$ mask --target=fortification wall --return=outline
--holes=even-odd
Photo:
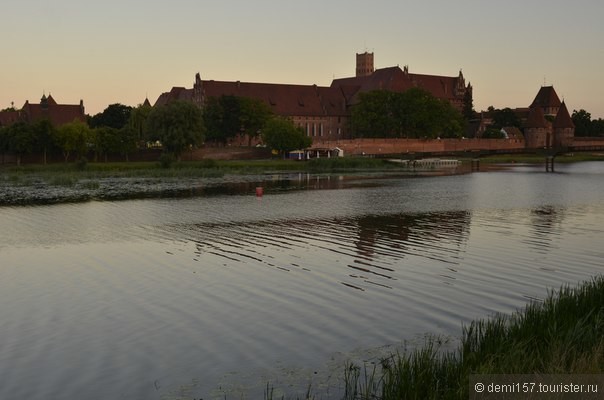
[[[434,152],[432,153],[484,150],[521,149],[525,147],[524,141],[516,139],[435,139],[431,140],[415,139],[352,139],[348,140],[321,141],[315,140],[311,148],[332,148],[337,147],[343,149],[345,155],[370,155],[393,154],[424,152]]]

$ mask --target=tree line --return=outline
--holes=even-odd
[[[185,150],[202,145],[206,141],[225,144],[236,135],[246,134],[250,141],[261,136],[266,145],[280,152],[284,152],[310,146],[312,140],[289,120],[275,116],[267,105],[258,100],[232,96],[223,96],[209,99],[204,111],[190,102],[176,101],[160,106],[141,105],[134,107],[118,104],[111,104],[103,112],[87,117],[87,121],[75,121],[56,127],[46,118],[31,122],[21,121],[9,126],[0,127],[0,152],[16,154],[18,164],[24,155],[41,153],[46,164],[48,154],[61,154],[66,162],[71,159],[81,159],[92,154],[95,161],[106,161],[109,154],[122,155],[126,161],[129,154],[139,149],[157,145],[167,154],[177,160]]]
[[[601,118],[592,120],[590,113],[583,109],[578,110],[574,110],[571,117],[575,126],[575,136],[582,137],[604,137],[604,119]]]
[[[462,137],[465,127],[465,120],[461,113],[452,106],[450,102],[435,97],[425,90],[418,88],[413,88],[403,92],[395,92],[379,90],[359,94],[359,103],[354,106],[351,111],[351,129],[355,138],[449,138]]]

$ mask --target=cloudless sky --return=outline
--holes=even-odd
[[[205,79],[258,82],[329,85],[334,77],[354,76],[356,52],[374,51],[376,68],[408,65],[411,73],[457,76],[460,69],[474,88],[474,109],[528,107],[543,84],[553,85],[570,110],[584,108],[595,118],[604,118],[604,0],[510,0],[506,2],[491,0],[364,0],[308,0],[295,2],[286,0],[182,0],[160,1],[126,0],[17,0],[3,3],[0,27],[0,110],[12,104],[19,109],[26,100],[37,103],[42,95],[51,93],[58,103],[77,104],[82,98],[88,114],[100,113],[108,104],[119,103],[134,106],[143,102],[146,95],[153,104],[159,95],[175,86],[192,87],[197,71]]]

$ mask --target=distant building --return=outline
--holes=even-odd
[[[554,89],[553,86],[543,86],[539,91],[533,102],[529,108],[529,113],[525,125],[525,135],[526,147],[532,148],[567,147],[572,145],[574,138],[575,126],[564,101],[561,102]]]
[[[39,104],[33,104],[26,101],[21,110],[15,111],[4,111],[0,112],[0,125],[7,126],[19,121],[30,122],[34,122],[43,119],[48,119],[54,126],[58,126],[78,120],[82,122],[86,122],[85,108],[81,99],[79,105],[72,105],[58,104],[49,93],[49,96],[43,95]]]
[[[329,87],[310,85],[256,83],[229,81],[202,80],[198,72],[192,89],[181,87],[174,87],[168,92],[161,94],[154,105],[159,106],[175,100],[190,101],[203,108],[208,98],[226,95],[248,97],[260,100],[269,105],[275,114],[289,118],[306,132],[307,136],[324,140],[333,140],[350,138],[349,125],[350,107],[358,102],[360,93],[376,90],[386,90],[402,92],[414,87],[418,87],[426,90],[436,97],[447,100],[461,112],[466,94],[472,94],[471,84],[466,85],[462,72],[455,76],[443,76],[411,74],[408,68],[391,67],[374,70],[374,58],[373,53],[356,54],[356,73],[354,77],[334,79]]]

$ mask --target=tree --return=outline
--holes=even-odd
[[[462,115],[448,102],[436,98],[426,91],[418,88],[413,88],[401,93],[380,90],[360,94],[360,101],[352,110],[351,120],[353,133],[355,137],[408,138],[461,137],[464,124]]]
[[[127,125],[134,133],[137,142],[143,142],[148,135],[147,132],[147,122],[149,115],[153,108],[149,105],[143,104],[131,110],[130,117]]]
[[[17,158],[17,165],[20,165],[22,156],[33,152],[35,144],[35,136],[31,125],[24,122],[18,122],[8,127],[8,150],[16,154]]]
[[[89,119],[90,128],[95,128],[103,126],[119,129],[123,128],[128,122],[130,118],[132,107],[117,103],[109,105],[102,113],[99,113]]]
[[[592,120],[591,127],[591,135],[593,136],[600,137],[604,137],[604,119],[600,118],[596,120]]]
[[[251,140],[259,135],[264,125],[272,116],[272,112],[269,106],[261,100],[245,97],[240,97],[229,95],[225,95],[218,97],[210,97],[207,102],[204,108],[204,122],[207,129],[207,139],[225,144],[230,139],[234,137],[238,134],[248,134],[248,145],[251,145]]]
[[[118,131],[117,129],[105,126],[103,126],[92,129],[91,135],[93,143],[95,155],[95,161],[98,161],[98,156],[103,156],[106,163],[107,157],[109,153],[117,152],[118,147],[119,149],[118,138]]]
[[[53,149],[54,145],[54,138],[56,135],[56,130],[50,120],[45,118],[37,121],[32,125],[32,131],[35,138],[35,148],[34,150],[42,152],[43,156],[43,162],[45,166],[47,163],[47,155],[49,151]]]
[[[382,90],[363,93],[359,95],[360,102],[352,109],[351,122],[353,133],[355,137],[394,137],[396,129],[396,122],[393,116],[392,109],[396,102],[394,93]]]
[[[287,119],[279,117],[275,117],[267,121],[261,135],[264,143],[272,149],[276,150],[285,155],[287,152],[298,149],[303,149],[309,147],[312,143],[312,139],[305,135],[304,131],[300,128],[295,126],[293,122]]]
[[[155,107],[150,113],[148,119],[149,138],[153,141],[160,140],[165,152],[174,156],[179,159],[182,152],[188,147],[201,144],[204,138],[204,127],[202,113],[200,109],[190,102],[174,101],[162,106]]]
[[[240,105],[239,109],[240,111],[239,120],[242,133],[247,134],[248,136],[248,146],[251,146],[251,142],[253,138],[256,138],[260,135],[261,131],[267,122],[273,115],[272,111],[267,104],[260,100],[243,97],[239,97]]]
[[[516,127],[521,128],[522,124],[518,116],[511,108],[505,108],[501,109],[494,110],[493,115],[493,128],[500,129],[506,127]]]
[[[575,126],[575,136],[591,136],[592,132],[592,127],[591,114],[583,109],[578,110],[580,111],[574,110],[573,111],[571,118]]]
[[[5,156],[6,154],[9,150],[9,131],[8,127],[6,127],[0,126],[0,152],[2,152],[2,160],[1,164],[4,164],[5,160]]]
[[[79,121],[73,121],[75,122],[68,123],[61,126],[56,130],[55,141],[62,151],[66,163],[67,162],[71,154],[75,154],[79,158],[83,157],[86,153],[88,149],[88,145],[91,144],[91,131],[87,124]]]
[[[467,121],[471,120],[475,118],[475,112],[473,104],[473,97],[472,90],[466,90],[464,96],[463,101],[463,105],[462,114],[466,121]]]

